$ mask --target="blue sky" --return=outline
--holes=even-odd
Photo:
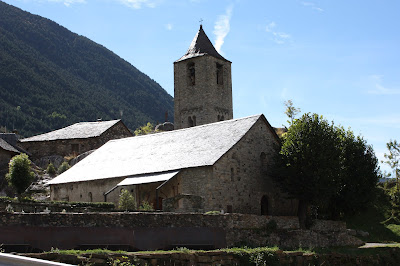
[[[286,124],[284,101],[291,99],[302,112],[318,113],[331,121],[353,130],[356,135],[362,135],[373,147],[380,161],[386,151],[386,143],[391,139],[400,140],[400,21],[399,17],[400,1],[396,0],[333,1],[269,0],[110,0],[7,0],[3,1],[32,13],[51,19],[61,25],[106,47],[148,75],[173,95],[173,62],[185,53],[198,29],[200,18],[205,31],[220,53],[232,63],[234,118],[263,113],[272,125],[278,127]]]

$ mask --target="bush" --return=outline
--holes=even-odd
[[[58,174],[60,174],[64,172],[70,168],[70,164],[69,166],[68,162],[63,162],[58,169]]]
[[[133,196],[128,190],[124,189],[121,192],[119,199],[119,209],[126,210],[124,211],[132,210],[136,210],[136,204],[135,200]]]
[[[46,170],[49,175],[53,176],[57,173],[56,169],[52,163],[49,163],[49,164]]]
[[[31,170],[30,166],[31,162],[28,157],[28,155],[22,153],[22,154],[14,156],[9,163],[9,171],[6,175],[6,180],[8,181],[9,185],[15,188],[18,195],[20,196],[27,189],[34,179],[34,174]]]
[[[154,209],[152,204],[151,204],[147,201],[143,201],[139,208],[139,210],[144,211],[153,211]]]

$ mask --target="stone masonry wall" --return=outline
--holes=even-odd
[[[194,169],[188,169],[180,174],[183,181],[181,190],[183,194],[196,195],[204,197],[205,201],[205,211],[219,211],[239,213],[257,214],[261,214],[261,206],[262,198],[267,199],[268,209],[267,215],[296,215],[297,201],[286,199],[284,196],[266,173],[273,157],[274,146],[278,142],[263,119],[259,119],[244,137],[229,151],[216,162],[214,166],[202,167]]]
[[[175,129],[188,128],[188,117],[196,116],[196,125],[202,125],[219,121],[218,116],[221,118],[223,116],[225,120],[233,118],[232,95],[231,68],[231,63],[211,56],[201,56],[178,62],[174,64],[174,103],[175,107],[174,112],[174,123]],[[188,66],[194,63],[195,73],[195,85],[188,81]],[[223,79],[221,84],[217,84],[217,64],[222,65]]]
[[[0,212],[5,210],[11,207],[13,212],[35,213],[39,213],[48,211],[53,212],[64,212],[62,211],[69,212],[77,213],[98,212],[109,212],[114,210],[115,206],[111,204],[106,206],[102,205],[77,204],[75,203],[53,202],[25,202],[11,201],[8,200],[4,201],[0,201]]]
[[[7,169],[8,169],[8,164],[11,158],[16,155],[16,153],[4,150],[0,148],[0,170]]]
[[[50,185],[50,199],[54,201],[63,201],[86,202],[104,202],[105,200],[104,193],[116,186],[120,182],[125,178],[121,177],[119,178],[114,178],[95,180],[88,182],[74,182],[62,184]],[[111,200],[107,201],[117,203],[117,201]]]
[[[135,230],[141,230],[148,229],[162,231],[162,228],[173,228],[177,229],[182,228],[218,228],[225,231],[226,239],[226,246],[230,247],[245,244],[248,246],[257,246],[304,247],[320,247],[350,245],[360,245],[363,243],[353,236],[349,235],[343,222],[321,221],[315,221],[315,226],[309,230],[300,230],[297,217],[277,217],[237,214],[211,215],[188,213],[184,214],[162,213],[58,213],[43,214],[31,213],[20,214],[0,213],[0,230],[7,230],[7,227],[20,226],[31,226],[51,228],[64,227],[73,228],[77,227],[106,228],[131,228]]]

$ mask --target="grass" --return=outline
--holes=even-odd
[[[345,219],[348,228],[365,231],[369,233],[369,236],[359,238],[364,241],[369,242],[400,242],[400,224],[397,223],[399,214],[397,209],[389,195],[388,189],[382,187],[378,187],[377,195],[374,201],[369,204],[364,211],[353,216]]]
[[[73,250],[75,249],[70,250],[66,250],[54,249],[53,248],[48,252],[44,252],[47,253],[55,253],[67,255],[72,255],[91,254],[100,254],[104,255],[117,254],[125,254],[130,253],[125,251],[120,250],[116,251],[106,250],[108,249],[99,249],[81,250]]]

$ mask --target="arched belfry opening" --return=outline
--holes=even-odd
[[[261,199],[261,215],[269,215],[269,203],[268,196],[264,195]]]
[[[211,42],[204,31],[201,25],[188,50],[181,58],[174,62],[174,127],[177,129],[212,123],[225,120],[233,119],[232,93],[231,62],[220,55]],[[195,112],[196,116],[192,116]]]
[[[187,65],[187,82],[189,86],[194,86],[195,84],[195,63],[192,62]]]

